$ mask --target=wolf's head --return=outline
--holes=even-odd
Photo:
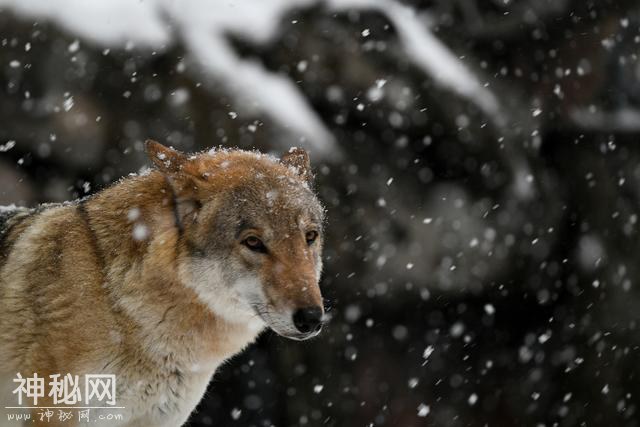
[[[146,145],[148,156],[164,176],[173,192],[176,222],[181,232],[179,266],[183,280],[214,313],[231,322],[247,322],[259,329],[264,323],[281,335],[295,339],[305,339],[319,334],[324,312],[318,281],[321,274],[324,210],[310,187],[312,176],[308,154],[302,149],[292,149],[280,159],[258,153],[235,150],[221,150],[189,156],[149,140]]]

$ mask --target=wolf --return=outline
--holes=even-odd
[[[323,229],[326,214],[313,189],[313,176],[307,152],[294,148],[279,158],[257,152],[220,149],[189,155],[151,140],[144,147],[154,167],[145,173],[132,175],[87,198],[58,205],[44,205],[34,209],[0,209],[0,394],[10,406],[16,406],[16,376],[48,378],[53,375],[114,375],[116,380],[117,411],[121,419],[103,423],[110,426],[179,426],[184,424],[204,393],[218,366],[254,341],[267,327],[284,337],[300,341],[314,337],[321,331],[325,313],[319,283],[322,267]],[[93,408],[95,416],[110,409],[94,399],[77,403],[73,406]],[[46,394],[38,399],[38,407],[53,406],[55,396]],[[29,425],[57,425],[55,420],[43,421],[34,414]],[[76,419],[58,425],[72,426],[84,423]],[[90,424],[101,425],[95,417]]]

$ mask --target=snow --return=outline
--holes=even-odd
[[[59,0],[55,2],[44,0],[21,1],[17,0],[0,0],[0,7],[7,8],[21,15],[28,17],[50,19],[71,32],[95,43],[106,45],[117,45],[132,40],[143,46],[163,46],[170,42],[169,27],[163,23],[158,13],[158,3],[146,1],[110,0],[100,0],[89,2],[81,0]]]
[[[427,359],[432,355],[435,350],[435,349],[432,345],[428,345],[430,346],[427,346],[423,352],[422,358]]]
[[[495,307],[491,304],[485,304],[484,306],[484,310],[486,314],[491,315],[495,314]]]
[[[585,108],[577,108],[570,111],[570,115],[576,125],[585,130],[595,130],[625,132],[638,132],[640,129],[640,110],[628,108],[622,108],[618,110],[607,112],[598,111]]]
[[[15,204],[10,204],[12,205],[4,206],[0,205],[0,214],[6,213],[10,213],[15,211],[19,209]]]
[[[240,417],[242,413],[242,411],[238,408],[234,408],[231,413],[231,416],[233,420],[238,420]]]
[[[551,337],[551,331],[546,331],[545,333],[541,334],[538,338],[538,342],[541,344],[543,344],[547,342]]]
[[[421,417],[426,417],[430,412],[430,407],[427,405],[423,403],[418,406],[418,416]]]
[[[464,333],[465,329],[465,325],[461,322],[456,322],[451,326],[450,331],[451,336],[455,338],[459,337]]]
[[[10,150],[15,147],[16,143],[14,140],[10,140],[5,143],[6,144],[1,144],[0,147],[0,152],[6,152]]]
[[[468,398],[467,400],[469,405],[472,406],[476,404],[478,400],[478,396],[476,393],[472,393]]]
[[[63,101],[63,107],[66,112],[70,111],[73,107],[74,103],[74,101],[73,97],[70,96]]]
[[[135,224],[133,230],[133,236],[134,240],[138,241],[142,241],[146,240],[149,236],[150,231],[149,230],[147,226],[143,224]]]
[[[141,212],[139,208],[132,208],[128,211],[127,216],[127,217],[129,221],[134,221],[141,217]]]

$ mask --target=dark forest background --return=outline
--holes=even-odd
[[[161,49],[121,41],[107,45],[45,16],[24,14],[10,2],[0,2],[0,204],[34,205],[83,197],[146,165],[141,143],[149,137],[189,152],[220,145],[282,153],[290,144],[308,147],[317,175],[317,189],[328,210],[328,241],[323,287],[331,319],[320,338],[304,343],[289,342],[270,332],[219,371],[190,426],[639,426],[640,380],[640,278],[638,220],[640,185],[640,5],[633,1],[545,0],[434,0],[397,2],[296,2],[276,19],[273,36],[259,42],[245,35],[253,30],[227,31],[223,36],[238,58],[291,83],[328,135],[301,137],[273,117],[274,105],[251,110],[235,88],[198,65],[179,28],[190,24],[163,16],[173,38]],[[471,90],[447,82],[453,71],[411,31],[415,24],[433,36],[479,85]]]

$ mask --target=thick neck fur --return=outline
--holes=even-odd
[[[243,348],[255,338],[260,329],[246,322],[235,322],[215,313],[199,299],[197,294],[187,286],[189,272],[184,268],[188,255],[188,245],[176,220],[174,193],[162,173],[154,171],[147,175],[128,178],[82,203],[87,220],[94,235],[97,255],[104,260],[103,269],[107,293],[115,308],[123,314],[120,328],[124,345],[136,347],[142,356],[171,369],[184,369],[196,372],[212,371],[223,361]],[[223,289],[224,284],[213,284]]]

